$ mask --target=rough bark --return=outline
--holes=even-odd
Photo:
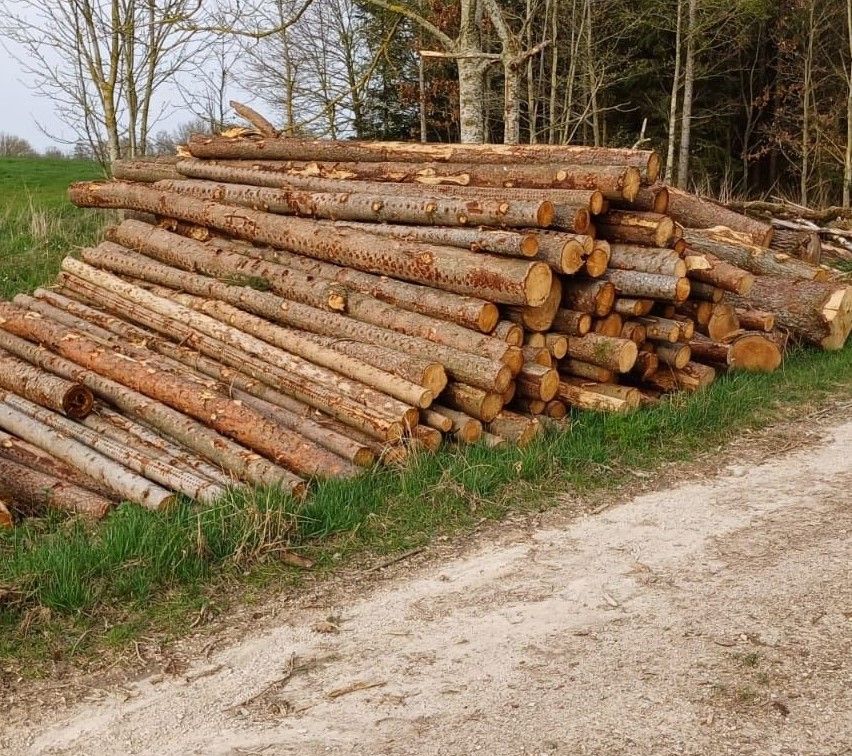
[[[558,309],[550,328],[554,333],[565,335],[569,337],[586,335],[591,330],[592,322],[592,317],[590,313],[566,309]]]
[[[483,422],[490,422],[502,409],[504,402],[502,394],[487,392],[471,386],[451,381],[441,398],[442,402],[454,409],[458,410]]]
[[[610,246],[609,267],[621,270],[630,270],[679,277],[684,277],[687,273],[686,264],[674,250],[662,248],[654,248],[638,245],[614,243]]]
[[[452,423],[451,430],[456,440],[465,443],[475,443],[481,439],[483,431],[483,427],[481,421],[463,412],[452,408],[440,405],[436,405],[436,409],[444,416],[448,418]]]
[[[691,356],[690,345],[683,343],[670,343],[660,342],[655,345],[655,353],[659,361],[664,364],[677,369],[683,369],[690,360]]]
[[[691,281],[697,281],[723,290],[742,295],[747,295],[754,282],[754,275],[750,272],[720,258],[706,250],[702,256],[709,266],[705,268],[692,268],[687,274]]]
[[[651,340],[674,343],[678,341],[680,334],[680,325],[677,321],[657,316],[645,316],[637,318],[637,322],[645,328],[647,338]]]
[[[572,358],[622,373],[628,372],[634,364],[638,352],[636,344],[632,341],[620,338],[603,336],[589,332],[586,336],[569,339],[568,348],[568,354]]]
[[[618,297],[615,301],[613,309],[619,314],[628,317],[634,317],[646,315],[650,312],[654,305],[654,300],[642,298]]]
[[[91,412],[94,401],[91,391],[81,384],[67,381],[31,365],[0,349],[0,389],[5,389],[21,396],[37,404],[76,419],[82,419]]]
[[[566,336],[561,333],[547,333],[545,336],[545,342],[548,350],[553,358],[557,359],[561,359],[567,354],[568,340]]]
[[[819,265],[821,260],[821,240],[818,232],[807,230],[784,229],[775,227],[770,246],[772,250],[794,256],[813,265]]]
[[[619,296],[625,295],[629,297],[659,299],[677,302],[684,302],[690,294],[690,283],[688,278],[633,271],[610,269],[602,276],[602,280],[610,282],[614,287]]]
[[[566,309],[587,313],[600,317],[606,316],[612,309],[615,300],[616,292],[615,286],[611,282],[600,280],[589,281],[581,280],[565,280],[563,286],[563,304]]]
[[[551,280],[550,268],[541,263],[486,257],[466,250],[387,239],[377,246],[375,236],[368,233],[334,228],[333,224],[321,224],[311,220],[287,217],[195,199],[141,185],[114,182],[73,184],[68,191],[72,201],[79,206],[138,209],[211,227],[235,237],[283,248],[321,260],[331,260],[345,266],[429,285],[439,284],[441,288],[463,294],[482,297],[494,302],[513,304],[540,304],[549,292]]]
[[[533,363],[525,365],[517,377],[516,383],[518,392],[521,396],[540,400],[546,402],[554,398],[558,388],[559,376],[556,370],[543,365]]]
[[[668,186],[669,198],[668,214],[676,221],[686,228],[695,229],[710,228],[716,226],[724,226],[735,231],[749,234],[756,245],[765,247],[770,244],[774,229],[768,224],[733,211],[712,201]]]
[[[592,411],[622,413],[630,410],[629,402],[621,398],[603,394],[585,387],[562,381],[559,385],[558,398],[569,405],[584,410]]]
[[[614,371],[579,360],[568,358],[559,362],[560,371],[564,374],[575,376],[599,382],[611,382],[616,379],[616,375]]]
[[[741,327],[746,330],[770,332],[775,328],[775,317],[774,313],[762,310],[747,308],[735,308],[737,318]]]
[[[162,180],[180,179],[182,175],[178,171],[176,167],[180,159],[177,155],[148,158],[124,159],[115,161],[112,165],[112,175],[114,179],[148,183],[152,183]]]
[[[514,346],[521,346],[524,342],[524,331],[522,327],[511,321],[507,320],[499,320],[491,334],[494,338],[499,338]]]
[[[487,432],[504,438],[521,447],[527,445],[540,433],[542,426],[537,419],[521,415],[504,409],[487,425]]]
[[[674,224],[669,216],[655,213],[624,210],[611,210],[596,220],[596,225],[600,236],[611,242],[646,245],[656,247],[668,247],[674,239]]]

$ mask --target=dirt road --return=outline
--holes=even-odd
[[[285,616],[274,629],[250,634],[177,677],[160,675],[135,683],[128,696],[116,696],[0,730],[0,752],[98,754],[649,754],[842,754],[852,750],[850,533],[852,529],[852,420],[825,429],[819,442],[726,468],[714,478],[644,495],[574,523],[561,523],[557,513],[539,528],[516,528],[500,538],[487,538],[460,557],[444,563],[432,559],[334,607],[320,607]]]

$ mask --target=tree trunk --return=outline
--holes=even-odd
[[[689,279],[682,277],[678,277],[635,271],[610,269],[604,275],[602,279],[613,284],[619,296],[624,295],[630,297],[659,299],[677,302],[683,302],[688,298],[690,291]]]
[[[673,368],[678,369],[683,369],[690,360],[691,356],[691,351],[688,344],[680,343],[669,343],[661,342],[655,345],[655,352],[660,362]]]
[[[679,277],[685,276],[687,272],[685,263],[676,252],[670,249],[656,248],[650,248],[645,246],[614,243],[610,247],[609,267],[621,270],[630,270]]]
[[[711,367],[695,362],[690,362],[681,370],[669,368],[660,369],[646,380],[653,387],[665,392],[671,392],[682,391],[695,392],[710,385],[715,379],[715,370]]]
[[[568,354],[571,358],[579,360],[611,370],[622,373],[628,372],[635,362],[638,352],[636,344],[629,340],[590,333],[585,336],[569,339],[568,348]]]
[[[674,173],[674,162],[677,138],[677,124],[678,94],[680,86],[681,48],[683,5],[683,0],[677,0],[676,12],[675,59],[670,98],[667,139],[667,151],[664,175],[667,180],[671,181]]]
[[[507,318],[523,325],[525,329],[537,332],[543,332],[550,329],[557,311],[561,305],[563,288],[559,277],[554,277],[550,293],[546,301],[539,307],[505,308],[505,314]]]
[[[794,256],[808,263],[819,266],[821,259],[821,240],[818,232],[807,230],[799,230],[775,228],[772,240],[770,245],[773,250]]]
[[[696,15],[698,0],[687,0],[687,24],[686,33],[687,43],[684,76],[684,88],[681,123],[681,137],[678,164],[677,179],[677,187],[683,191],[687,188],[689,177],[689,168],[694,81],[695,75],[695,54],[697,30],[697,24]]]
[[[717,226],[724,226],[733,230],[751,235],[756,245],[766,247],[771,242],[773,231],[772,226],[728,209],[716,203],[698,196],[668,187],[669,206],[667,211],[671,218],[687,228],[709,228]]]
[[[483,83],[484,65],[483,61],[478,58],[457,57],[459,93],[459,105],[460,139],[463,144],[482,144],[485,140],[485,128],[483,107],[484,101],[484,87]],[[295,159],[301,159],[300,155]]]
[[[746,330],[770,332],[774,330],[775,326],[775,317],[774,313],[762,310],[747,308],[736,308],[736,314],[741,327]]]
[[[138,185],[115,182],[105,183],[73,184],[68,194],[77,206],[123,208],[141,210],[211,227],[236,237],[294,251],[312,257],[375,273],[431,285],[438,283],[445,289],[508,304],[541,304],[550,290],[551,276],[549,267],[543,264],[497,258],[487,259],[483,256],[454,248],[387,240],[377,248],[374,236],[368,233],[336,229],[309,220],[287,217],[195,199]]]
[[[599,235],[611,242],[646,245],[656,247],[668,247],[673,240],[674,224],[668,216],[653,213],[615,210],[611,210],[596,220]]]
[[[646,338],[654,341],[658,341],[674,343],[678,341],[681,330],[678,322],[671,319],[654,316],[645,316],[637,318],[636,322],[644,326],[646,333]]]
[[[20,360],[0,348],[0,389],[5,389],[24,397],[37,404],[76,419],[81,419],[87,416],[92,409],[94,400],[91,391],[80,384],[67,381]]]
[[[709,267],[702,269],[695,267],[688,271],[688,276],[691,281],[698,281],[726,291],[742,295],[747,295],[754,283],[754,276],[751,272],[731,263],[721,259],[711,252],[707,251],[710,247],[704,247],[703,257]],[[763,248],[753,248],[759,250]]]
[[[593,391],[594,384],[575,385],[565,381],[561,381],[559,387],[558,397],[568,405],[584,410],[592,411],[621,413],[631,410],[630,403],[625,399]]]
[[[579,360],[570,358],[561,361],[559,366],[561,373],[598,382],[611,382],[616,379],[616,375],[614,371]]]
[[[522,327],[508,320],[500,320],[497,324],[491,334],[493,337],[501,339],[514,346],[522,346],[524,342],[524,332]]]
[[[746,333],[735,337],[728,342],[720,343],[704,337],[694,338],[689,343],[694,360],[722,365],[729,369],[739,369],[751,372],[771,372],[780,367],[783,356],[781,349],[771,338],[759,333]]]
[[[147,183],[152,183],[162,180],[176,180],[182,178],[176,167],[180,157],[176,156],[160,156],[152,158],[145,158],[117,160],[112,166],[112,177],[119,180],[123,180]]]
[[[620,337],[623,325],[623,319],[621,315],[612,312],[605,317],[597,319],[593,323],[592,332],[605,336]]]

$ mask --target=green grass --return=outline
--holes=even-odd
[[[104,214],[76,208],[66,198],[67,187],[73,181],[99,178],[103,175],[99,166],[93,162],[80,160],[40,158],[0,158],[0,298],[9,298],[19,291],[30,291],[55,277],[60,260],[77,247],[89,244],[96,240],[104,224]]]
[[[740,374],[726,377],[697,395],[678,395],[654,408],[623,416],[580,413],[569,429],[549,432],[524,449],[475,446],[419,456],[402,471],[378,468],[350,481],[322,481],[301,506],[274,490],[232,495],[217,506],[194,507],[185,502],[170,513],[157,514],[127,505],[96,526],[56,516],[27,522],[0,538],[0,658],[15,659],[35,675],[47,662],[108,647],[119,648],[151,630],[179,636],[197,619],[226,609],[231,600],[246,604],[285,584],[298,583],[301,574],[280,558],[285,548],[312,556],[320,573],[359,555],[392,555],[425,543],[436,535],[468,530],[482,520],[495,520],[508,513],[549,508],[560,501],[560,493],[589,494],[625,485],[640,471],[651,471],[669,463],[684,462],[742,432],[788,415],[789,410],[852,394],[852,346],[829,355],[804,349],[791,355],[782,370],[770,375]]]

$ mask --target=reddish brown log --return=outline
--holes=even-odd
[[[92,409],[94,401],[91,391],[80,384],[67,381],[22,361],[0,349],[0,388],[8,390],[42,406],[76,419],[81,419],[87,416]]]
[[[773,233],[772,226],[732,211],[719,204],[668,186],[669,204],[667,212],[682,225],[689,228],[708,228],[721,225],[740,232],[749,234],[757,245],[765,247],[770,244]]]
[[[684,302],[690,295],[690,283],[688,278],[662,275],[635,271],[610,269],[601,278],[613,284],[618,295],[625,295],[629,297],[636,297],[667,300],[675,302]]]
[[[655,247],[668,247],[673,240],[674,234],[674,224],[668,216],[655,213],[619,210],[610,210],[607,214],[598,218],[596,223],[600,236],[612,242],[632,244],[642,244]]]

